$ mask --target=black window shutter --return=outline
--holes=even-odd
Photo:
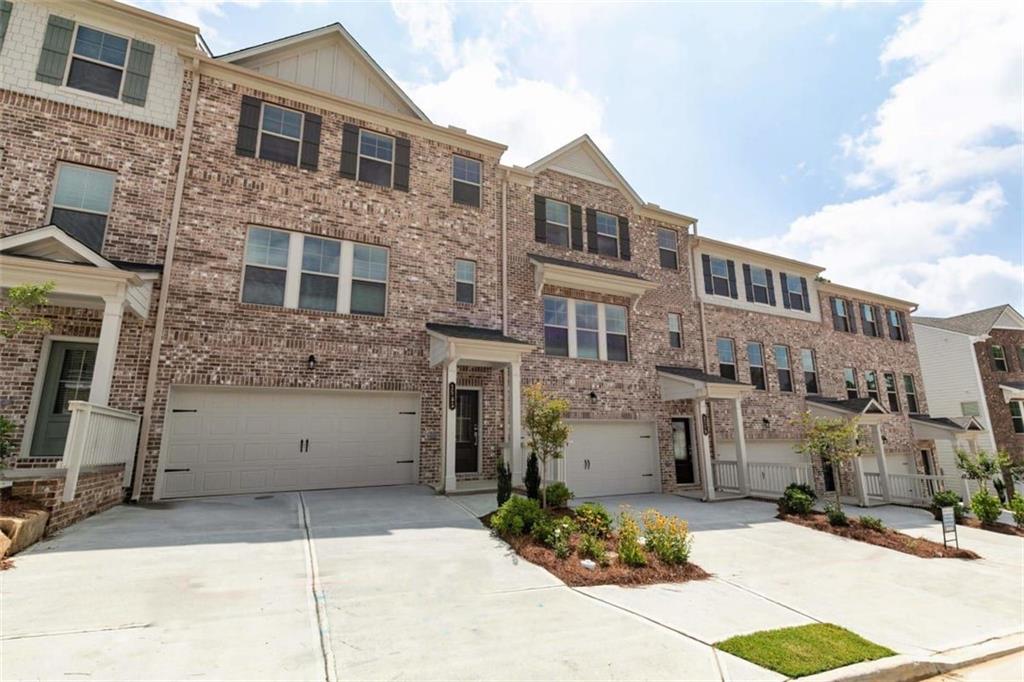
[[[591,253],[598,253],[598,240],[596,220],[596,210],[591,208],[586,208],[586,215],[587,250]]]
[[[903,336],[903,341],[908,342],[911,340],[910,335],[910,326],[907,324],[905,315],[902,311],[898,311],[897,314],[899,318],[901,328]],[[1024,366],[1020,369],[1024,370]]]
[[[395,140],[394,189],[408,192],[410,183],[410,163],[411,149],[410,140],[406,138],[398,137]]]
[[[703,275],[705,290],[707,294],[713,294],[713,286],[710,261],[710,256],[707,254],[702,254],[701,258],[702,262]]]
[[[876,323],[875,326],[875,337],[883,337],[883,321],[881,311],[883,310],[878,306],[873,306],[874,314]]]
[[[304,116],[303,136],[300,155],[300,167],[309,170],[317,170],[318,166],[321,129],[322,120],[320,116],[306,112]]]
[[[849,330],[852,334],[857,332],[857,312],[852,301],[850,300],[845,300],[844,302],[846,307],[849,326]]]
[[[341,158],[340,173],[342,177],[354,180],[356,179],[357,164],[357,152],[359,141],[359,130],[358,126],[348,123],[343,124]]]
[[[631,249],[629,223],[628,218],[624,217],[618,217],[620,248],[620,257],[624,260],[631,260]]]
[[[834,297],[830,297],[830,307],[832,315],[833,325],[834,329],[838,331],[842,330],[840,318],[837,311],[838,299]]]
[[[728,260],[727,262],[729,281],[730,296],[734,299],[738,299],[738,294],[736,280],[735,266],[734,261]]]
[[[753,287],[751,277],[751,269],[749,264],[744,263],[742,266],[745,288],[745,294],[747,302],[753,301]]]
[[[784,309],[790,309],[791,305],[788,287],[788,280],[786,272],[780,272],[780,281],[783,304]]]
[[[576,205],[570,205],[571,222],[571,248],[574,250],[583,250],[583,238],[582,215],[582,210],[580,206]]]
[[[768,295],[769,305],[776,306],[776,297],[772,271],[770,269],[766,269],[766,278],[768,286]]]
[[[535,241],[542,243],[546,243],[546,201],[545,197],[539,195],[535,195]]]
[[[242,100],[237,134],[236,149],[236,155],[255,157],[261,105],[261,101],[255,97],[243,96]]]
[[[803,303],[803,308],[805,312],[810,312],[811,308],[810,305],[808,289],[807,282],[806,278],[802,277],[800,278]]]

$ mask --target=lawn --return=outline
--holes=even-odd
[[[894,655],[893,651],[868,641],[849,631],[832,624],[811,624],[802,626],[762,631],[734,637],[717,644],[717,648],[761,666],[791,677],[801,677],[865,661],[875,660]]]

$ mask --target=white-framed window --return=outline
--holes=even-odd
[[[720,376],[724,378],[735,380],[737,379],[735,352],[734,341],[730,338],[720,337],[716,339],[716,348],[718,359]]]
[[[479,207],[481,202],[481,161],[458,155],[453,155],[452,168],[452,192],[453,202],[474,207]]]
[[[120,99],[124,78],[125,66],[130,42],[127,38],[78,24],[75,30],[73,44],[65,78],[65,86],[72,88],[115,99]]]
[[[546,243],[568,247],[570,243],[569,239],[570,231],[570,208],[568,203],[550,199],[545,199]]]
[[[58,226],[95,251],[100,252],[104,243],[105,231],[111,207],[116,173],[110,171],[62,162],[58,164],[50,213],[49,222]]]
[[[545,296],[543,300],[545,353],[558,356],[628,362],[628,326],[627,309],[623,306],[551,296]]]
[[[455,265],[456,299],[457,303],[470,304],[475,303],[475,295],[476,265],[475,261],[463,259],[455,259]]]
[[[618,221],[618,217],[604,212],[596,211],[597,252],[602,255],[618,258],[620,255],[620,242]]]
[[[666,228],[658,228],[659,261],[662,268],[669,269],[678,269],[678,233],[674,230]]]
[[[903,375],[904,391],[907,403],[908,411],[913,414],[918,413],[919,409],[917,398],[915,381],[913,375],[907,374]]]
[[[800,277],[795,275],[786,275],[786,292],[784,292],[788,299],[791,309],[796,310],[805,310],[805,304],[802,281]]]
[[[726,259],[714,257],[710,257],[710,263],[712,286],[713,294],[723,296],[730,296],[730,281],[728,263]]]
[[[878,328],[878,320],[876,319],[874,306],[868,304],[862,303],[860,304],[862,319],[864,326],[863,331],[865,335],[876,337],[880,335]]]
[[[764,357],[764,352],[762,344],[758,342],[748,342],[746,347],[750,370],[750,383],[758,390],[767,390]]]
[[[246,239],[241,298],[242,302],[289,308],[382,316],[386,314],[387,284],[389,254],[387,248],[258,226],[249,226]]]
[[[395,141],[393,137],[363,129],[359,129],[359,137],[357,171],[357,178],[362,181],[385,187],[393,187],[395,147]]]
[[[671,348],[682,348],[681,316],[676,313],[668,313],[668,320],[669,344]]]
[[[766,304],[770,303],[769,294],[769,280],[767,271],[765,268],[757,266],[750,266],[749,271],[751,278],[751,291],[754,302]]]
[[[961,403],[961,410],[962,416],[980,416],[980,406],[978,401],[966,401]]]
[[[867,370],[865,373],[865,379],[866,389],[868,397],[877,401],[880,398],[879,393],[877,377],[877,373],[873,370]]]
[[[890,333],[890,338],[894,340],[901,341],[906,340],[902,322],[903,318],[899,311],[890,309],[887,312],[888,321]]]
[[[804,348],[800,350],[802,367],[804,375],[806,393],[811,394],[819,394],[819,389],[815,354],[812,349]]]
[[[1024,434],[1024,408],[1022,408],[1022,401],[1018,400],[1013,400],[1009,402],[1009,408],[1014,432],[1018,434]]]
[[[773,349],[779,385],[779,390],[783,392],[793,392],[792,370],[790,362],[790,354],[789,347],[784,345],[775,345]]]
[[[850,315],[851,314],[850,307],[844,299],[836,298],[832,298],[831,302],[833,317],[834,328],[836,331],[849,332],[853,331]]]
[[[1008,372],[1008,365],[1004,349],[1002,345],[992,345],[990,348],[990,353],[992,368],[995,371],[1004,372]]]
[[[262,101],[257,146],[257,154],[258,158],[274,161],[291,165],[299,165],[301,144],[304,121],[304,115],[300,112],[268,103]]]
[[[844,385],[848,399],[857,399],[859,396],[859,392],[857,378],[857,373],[855,368],[847,367],[843,369],[844,381]]]
[[[900,412],[901,408],[899,400],[896,377],[894,373],[884,372],[883,377],[887,398],[889,410],[892,412]]]

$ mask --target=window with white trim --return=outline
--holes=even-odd
[[[917,400],[915,381],[913,375],[903,374],[904,391],[907,403],[908,412],[915,414],[919,412],[919,408]]]
[[[877,373],[873,370],[869,370],[865,372],[865,380],[867,396],[877,401],[880,398],[879,393],[877,377]]]
[[[453,202],[470,206],[479,207],[481,200],[481,161],[457,155],[453,155],[452,168],[453,190]]]
[[[360,244],[353,244],[353,259],[350,312],[354,314],[376,315],[383,316],[386,310],[387,279],[389,260],[389,254],[386,248]]]
[[[668,313],[668,320],[669,344],[671,348],[682,348],[681,317],[678,313]]]
[[[658,236],[659,258],[661,267],[667,269],[678,269],[678,234],[675,230],[664,228],[658,228]]]
[[[1003,346],[999,345],[992,345],[990,349],[991,362],[993,371],[1008,372],[1008,364]]]
[[[962,416],[980,416],[980,405],[978,401],[966,401],[960,403]]]
[[[804,310],[805,306],[803,287],[803,283],[801,279],[798,275],[788,275],[786,278],[786,291],[784,293],[788,298],[791,310]]]
[[[55,185],[49,222],[56,225],[95,251],[100,252],[104,243],[105,231],[110,210],[116,174],[112,172],[68,163],[59,163]]]
[[[248,232],[242,298],[244,302],[278,306],[284,306],[289,259],[290,235],[286,232],[258,227],[251,227]]]
[[[65,82],[68,87],[115,99],[120,97],[129,44],[129,39],[82,25],[77,25],[74,42]]]
[[[456,300],[458,303],[469,304],[475,303],[475,289],[476,267],[475,261],[463,259],[455,259]]]
[[[773,349],[779,385],[779,390],[783,392],[793,392],[792,370],[790,362],[790,352],[788,346],[782,345],[775,345]]]
[[[888,321],[890,332],[890,338],[894,340],[901,341],[905,341],[905,335],[902,323],[902,317],[899,311],[890,309],[887,312]]]
[[[393,137],[363,129],[359,129],[359,136],[357,171],[357,178],[362,181],[385,187],[393,187],[395,147],[395,141]]]
[[[804,348],[800,350],[802,367],[804,375],[806,393],[811,394],[816,394],[820,393],[817,374],[815,354],[812,349]]]
[[[623,306],[551,296],[545,296],[543,300],[544,308],[544,333],[545,353],[558,356],[616,361],[628,361],[628,328],[627,309]]]
[[[546,296],[543,300],[544,308],[544,334],[545,354],[569,357],[570,352],[569,335],[569,300],[564,298]]]
[[[723,296],[731,296],[728,262],[725,258],[710,257],[710,263],[712,286],[713,294]]]
[[[892,412],[900,412],[901,410],[898,393],[896,378],[894,373],[884,372],[883,379],[887,396],[889,410]]]
[[[875,337],[880,336],[878,326],[878,320],[876,319],[874,306],[869,304],[861,303],[860,305],[862,318],[864,326],[863,332],[866,335]]]
[[[618,221],[618,217],[613,215],[597,211],[596,216],[597,251],[602,255],[618,258],[620,255],[620,243]]]
[[[306,309],[330,311],[336,311],[340,274],[341,242],[304,235],[303,242],[302,269],[298,307]]]
[[[716,348],[718,359],[720,376],[727,379],[736,380],[737,376],[736,369],[735,349],[733,340],[729,338],[719,337],[716,341]]]
[[[750,265],[749,270],[751,277],[751,286],[754,302],[768,304],[769,302],[769,280],[766,268]]]
[[[277,106],[263,101],[262,105],[257,153],[258,158],[294,165],[299,164],[304,117],[301,112]]]
[[[546,243],[568,247],[570,231],[570,209],[569,204],[551,199],[545,199]]]
[[[1018,434],[1024,434],[1024,408],[1022,408],[1022,401],[1016,400],[1009,401],[1009,408],[1014,432]]]
[[[844,381],[844,385],[848,399],[857,399],[859,396],[859,392],[857,380],[857,374],[854,368],[847,367],[843,369]]]
[[[762,344],[758,342],[748,342],[746,347],[750,371],[750,383],[758,390],[767,390],[764,357],[764,352]]]
[[[850,316],[851,312],[849,306],[845,300],[833,297],[831,300],[831,304],[833,316],[834,328],[836,331],[849,332],[853,332]]]

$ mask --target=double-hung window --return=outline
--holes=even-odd
[[[866,389],[868,397],[877,401],[880,397],[878,388],[877,373],[873,370],[869,370],[865,372],[865,379]]]
[[[803,283],[800,277],[795,275],[785,276],[786,288],[784,295],[788,298],[790,310],[805,310],[805,303],[803,289]]]
[[[452,182],[453,202],[470,206],[479,207],[481,202],[481,161],[457,155],[452,156]]]
[[[291,165],[299,165],[303,122],[303,113],[263,102],[262,107],[257,154],[258,158],[274,161]]]
[[[598,303],[583,301],[575,301],[576,344],[577,348],[577,357],[595,359],[600,358],[599,345],[599,326]]]
[[[862,319],[864,326],[863,333],[869,336],[876,337],[880,336],[878,327],[879,322],[876,318],[874,306],[862,302],[860,305]]]
[[[1008,372],[1008,364],[1003,346],[999,345],[992,345],[990,349],[990,353],[992,368],[995,371],[1004,372]]]
[[[659,261],[662,268],[671,269],[678,269],[678,234],[675,230],[664,228],[658,228]]]
[[[747,353],[750,369],[750,383],[758,390],[767,390],[764,357],[764,352],[762,344],[758,342],[747,342]]]
[[[831,298],[834,327],[835,331],[849,332],[853,331],[850,315],[851,314],[850,307],[844,299],[836,298]]]
[[[470,304],[475,303],[476,262],[463,259],[455,259],[455,265],[456,299],[457,303]]]
[[[598,211],[596,217],[597,252],[603,255],[618,258],[620,255],[620,243],[618,223],[618,219],[616,216]]]
[[[568,247],[570,230],[570,211],[569,204],[551,199],[545,199],[546,243]]]
[[[284,306],[289,261],[290,235],[286,232],[258,227],[250,227],[247,238],[242,300],[246,302],[267,305]]]
[[[544,300],[544,334],[546,354],[568,357],[621,361],[628,361],[628,336],[626,307],[545,295]]]
[[[548,296],[544,298],[544,332],[545,354],[569,357],[569,299]]]
[[[385,187],[393,187],[395,151],[395,138],[360,128],[359,134],[357,178],[362,181]]]
[[[847,367],[843,369],[844,385],[846,391],[847,399],[857,399],[859,395],[856,370],[853,368]]]
[[[890,337],[892,340],[901,341],[907,340],[902,324],[903,318],[899,311],[890,309],[887,313]]]
[[[341,242],[309,236],[303,236],[302,267],[298,308],[336,312],[339,287],[341,252]]]
[[[903,374],[904,391],[906,399],[908,411],[910,413],[915,414],[919,412],[919,408],[917,400],[915,381],[913,375]]]
[[[789,348],[784,345],[774,345],[774,354],[779,385],[779,390],[783,392],[793,392],[792,372],[790,358]]]
[[[129,45],[128,39],[78,24],[65,83],[69,87],[116,99],[120,97]]]
[[[384,316],[386,308],[386,294],[389,259],[388,249],[361,244],[355,244],[353,248],[353,258],[350,312],[356,314],[378,315]]]
[[[676,313],[668,313],[668,319],[669,344],[671,348],[682,348],[681,316]]]
[[[754,302],[768,304],[770,300],[769,295],[769,282],[767,270],[765,268],[757,266],[750,266],[749,271],[751,278],[750,284]]]
[[[113,172],[65,163],[59,163],[51,210],[50,221],[95,251],[100,252],[103,244],[116,176]]]
[[[727,379],[736,380],[737,378],[734,341],[729,338],[719,337],[716,342],[720,376]]]
[[[726,296],[730,296],[730,282],[728,264],[726,259],[711,257],[710,262],[712,288],[714,295]]]
[[[801,361],[804,377],[806,393],[811,394],[819,394],[819,390],[816,366],[815,355],[813,350],[804,348],[800,350],[801,356]]]
[[[606,355],[608,360],[624,362],[628,360],[628,345],[627,312],[626,307],[608,304],[603,304],[605,328],[605,337]]]
[[[889,410],[895,413],[901,410],[898,393],[896,377],[894,373],[884,372],[883,377],[887,397]]]
[[[1024,409],[1022,409],[1022,401],[1018,400],[1013,400],[1009,402],[1009,408],[1014,432],[1020,434],[1024,434]]]

